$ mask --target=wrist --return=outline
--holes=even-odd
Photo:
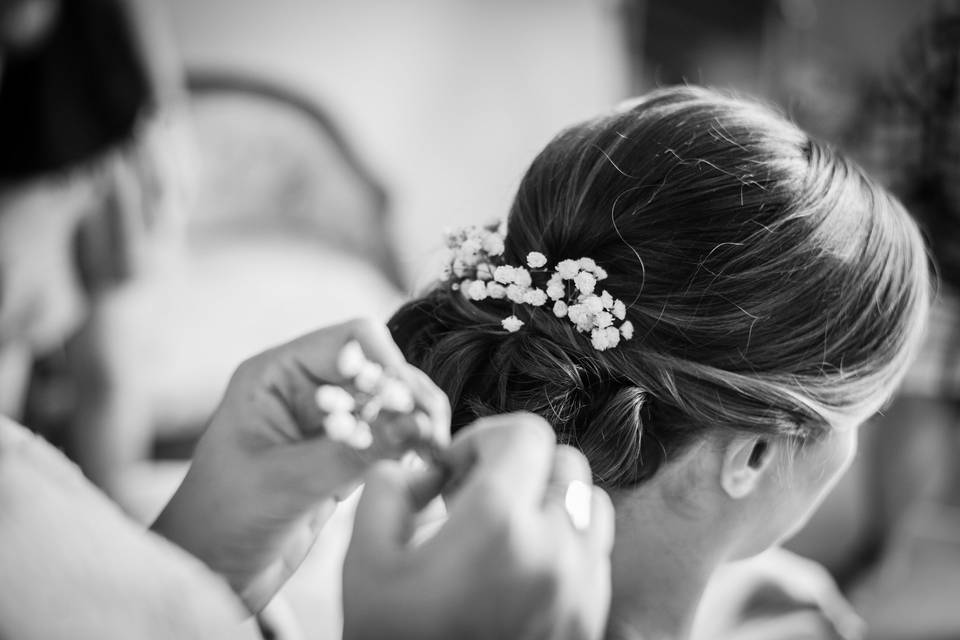
[[[198,472],[193,465],[180,485],[150,529],[175,544],[203,562],[212,570],[225,578],[236,593],[240,594],[245,586],[237,567],[232,566],[231,557],[236,558],[236,554],[227,553],[230,546],[229,530],[237,530],[226,521],[230,519],[223,507],[229,501],[224,496],[216,497],[216,491],[211,493],[209,483],[197,479]]]

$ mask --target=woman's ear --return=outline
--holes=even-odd
[[[722,488],[731,498],[738,499],[744,498],[755,490],[761,478],[773,459],[775,446],[771,439],[759,436],[738,436],[731,439],[726,445],[723,455],[720,480]]]

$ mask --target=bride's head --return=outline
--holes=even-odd
[[[451,397],[454,430],[487,413],[534,411],[552,424],[560,441],[581,448],[591,463],[596,482],[624,500],[651,490],[696,512],[734,533],[727,556],[749,556],[787,534],[802,522],[853,456],[858,426],[891,396],[918,343],[928,307],[928,267],[920,234],[900,204],[852,164],[764,106],[698,87],[660,89],[619,109],[564,130],[532,161],[510,211],[500,264],[525,266],[529,252],[541,252],[548,262],[530,285],[545,290],[555,265],[566,259],[592,258],[607,275],[595,288],[624,303],[633,336],[605,349],[552,309],[553,300],[542,306],[468,294],[454,275],[398,311],[390,327],[410,361],[425,370]],[[517,331],[507,331],[502,321],[511,314],[524,323]]]

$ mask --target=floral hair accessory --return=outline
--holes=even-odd
[[[343,442],[356,449],[365,450],[374,443],[373,425],[377,424],[382,411],[411,415],[418,425],[428,422],[428,418],[417,409],[412,392],[401,380],[375,362],[368,360],[358,342],[350,341],[339,351],[337,359],[337,370],[347,382],[343,385],[323,384],[316,389],[314,401],[323,414],[322,423],[326,436],[332,440]],[[421,427],[422,433],[430,427]]]
[[[631,340],[635,328],[626,317],[626,305],[601,288],[599,284],[609,276],[592,258],[566,259],[556,264],[551,272],[548,259],[543,253],[535,251],[528,253],[524,266],[507,265],[503,258],[506,229],[502,221],[495,229],[473,226],[447,232],[446,239],[451,255],[449,264],[444,267],[443,278],[451,283],[451,289],[459,291],[468,300],[506,299],[515,304],[525,304],[537,307],[549,306],[556,317],[568,319],[580,333],[590,333],[592,347],[600,351],[618,346],[621,340]],[[501,321],[502,328],[510,332],[519,331],[525,323],[512,313]],[[535,276],[543,283],[539,287],[534,283]]]

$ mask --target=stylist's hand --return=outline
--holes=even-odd
[[[381,463],[368,474],[344,568],[344,638],[348,640],[384,638],[421,640],[454,638],[575,639],[602,637],[610,600],[610,554],[613,536],[613,509],[606,494],[592,486],[588,462],[575,449],[556,445],[554,433],[544,421],[526,413],[485,418],[458,435],[447,454],[458,481],[454,495],[446,495],[449,518],[435,534],[420,545],[410,543],[415,515],[439,492],[441,480],[436,472],[412,471],[394,463]],[[564,505],[570,482],[581,483],[583,513],[589,512],[589,524],[577,530]]]
[[[187,550],[224,576],[253,612],[264,606],[301,562],[336,503],[357,486],[365,470],[378,459],[396,457],[418,444],[445,444],[449,439],[449,408],[446,398],[423,373],[408,365],[384,326],[371,321],[359,320],[323,329],[252,358],[239,367],[198,446],[186,478],[155,524],[153,529]],[[342,346],[353,340],[359,343],[366,357],[408,384],[419,410],[429,418],[429,424],[394,414],[383,414],[374,425],[374,444],[363,452],[323,435],[322,414],[314,401],[317,385],[345,383],[335,363]]]

